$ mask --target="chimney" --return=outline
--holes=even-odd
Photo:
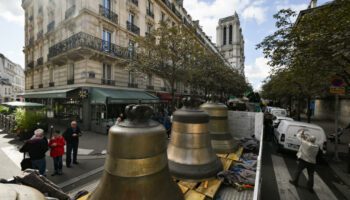
[[[317,5],[317,0],[311,0],[308,8],[315,8]]]

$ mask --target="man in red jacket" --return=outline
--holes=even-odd
[[[63,164],[62,157],[64,153],[65,140],[62,136],[59,131],[55,131],[54,135],[53,136],[50,140],[48,145],[51,148],[50,155],[53,159],[54,165],[54,173],[51,175],[53,176],[58,175],[62,175],[62,166]]]

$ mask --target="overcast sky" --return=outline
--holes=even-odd
[[[275,30],[272,15],[276,13],[279,9],[286,8],[291,8],[297,12],[308,7],[310,0],[184,0],[184,6],[195,21],[199,19],[201,25],[206,33],[211,37],[213,42],[216,42],[216,27],[219,19],[225,17],[233,15],[236,10],[240,18],[245,44],[245,54],[246,58],[245,65],[245,73],[249,81],[253,86],[255,90],[259,90],[261,86],[261,82],[266,78],[269,72],[269,68],[260,50],[256,50],[255,47],[263,38]],[[21,0],[0,0],[0,53],[2,53],[11,60],[19,64],[24,67],[24,56],[23,52],[24,40],[24,13],[21,7]],[[318,4],[322,4],[330,0],[318,0]]]

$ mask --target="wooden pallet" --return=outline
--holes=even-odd
[[[185,197],[185,200],[210,200],[214,199],[215,194],[217,193],[222,183],[222,181],[216,178],[215,178],[200,182],[193,182],[189,181],[179,180],[176,181],[178,185],[183,193]],[[238,161],[243,151],[243,148],[239,148],[236,153],[224,154],[217,154],[220,159],[223,165],[223,170],[227,170],[233,165],[235,161]]]

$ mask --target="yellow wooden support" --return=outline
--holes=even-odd
[[[209,197],[213,199],[218,190],[219,189],[222,182],[218,179],[212,179],[201,183],[200,186],[195,190],[198,192],[205,195],[205,196]]]
[[[194,190],[189,190],[185,195],[185,200],[205,200],[206,196],[205,195],[198,192]]]
[[[243,147],[241,147],[234,153],[229,154],[227,158],[232,160],[237,161],[239,160],[241,156],[243,151]]]

